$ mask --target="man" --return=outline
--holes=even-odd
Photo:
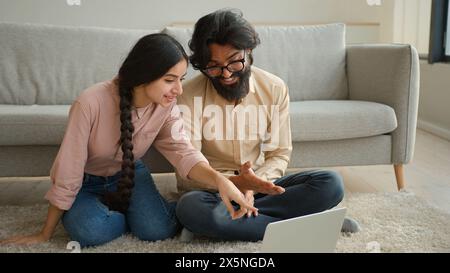
[[[281,79],[252,65],[253,61],[252,52],[260,42],[256,31],[242,16],[242,12],[235,10],[220,10],[203,17],[197,22],[189,46],[192,52],[190,60],[194,68],[199,70],[203,73],[184,85],[184,93],[178,100],[178,104],[183,114],[187,131],[191,131],[191,140],[195,147],[203,153],[213,168],[225,174],[239,187],[243,182],[264,181],[284,188],[286,192],[272,195],[262,194],[240,187],[246,198],[252,202],[259,211],[253,214],[244,210],[240,210],[245,217],[233,220],[227,213],[226,208],[217,193],[196,181],[186,181],[177,176],[179,191],[190,191],[181,197],[177,206],[177,215],[182,224],[190,231],[196,234],[227,240],[238,240],[257,241],[263,238],[266,226],[272,222],[323,211],[334,207],[342,201],[344,193],[342,179],[337,173],[330,171],[310,171],[284,176],[288,165],[292,149],[289,115],[289,95],[287,86]],[[353,232],[358,230],[356,222],[346,219],[342,230]]]

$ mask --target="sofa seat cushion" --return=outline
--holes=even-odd
[[[70,105],[3,105],[0,105],[0,126],[1,130],[0,139],[0,146],[13,145],[59,145],[62,141],[67,123]]]
[[[292,141],[320,141],[346,139],[375,136],[389,133],[396,129],[397,125],[397,121],[395,113],[393,109],[386,105],[372,102],[362,101],[357,101],[337,100],[335,101],[299,101],[290,103],[290,117],[292,136]]]
[[[315,141],[345,139],[374,136],[392,132],[397,126],[397,120],[393,109],[386,105],[377,103],[361,101],[300,101],[290,103],[290,116],[293,141]],[[0,105],[0,126],[2,130],[0,137],[0,146],[13,145],[59,145],[63,138],[67,122],[70,105]]]

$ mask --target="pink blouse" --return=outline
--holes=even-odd
[[[120,118],[119,97],[116,84],[112,80],[99,83],[85,90],[73,103],[70,110],[68,123],[62,143],[51,170],[50,175],[53,185],[44,197],[51,203],[62,210],[70,210],[77,194],[81,187],[84,173],[100,176],[111,176],[121,170],[122,154],[119,143],[121,122]],[[201,161],[208,162],[202,154],[194,148],[184,132],[180,111],[174,102],[168,108],[152,103],[145,107],[133,109],[132,114],[132,122],[135,128],[132,139],[134,159],[138,159],[142,157],[152,144],[176,168],[180,175],[186,178],[191,168]]]

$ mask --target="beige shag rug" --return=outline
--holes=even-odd
[[[351,194],[339,205],[348,207],[348,215],[359,221],[363,230],[356,234],[342,234],[337,244],[336,252],[450,252],[450,215],[431,206],[410,192],[402,192],[398,193]],[[221,253],[232,252],[251,253],[260,251],[261,243],[212,241],[204,238],[198,238],[191,242],[184,243],[179,240],[179,236],[165,241],[151,242],[140,241],[131,236],[127,235],[100,247],[82,249],[81,252],[192,252]],[[31,206],[6,206],[0,207],[0,239],[17,234],[25,234],[39,231],[46,216],[47,205],[42,204]],[[40,245],[26,246],[0,245],[0,252],[72,252],[67,249],[67,244],[70,240],[60,224],[55,234],[51,241]]]

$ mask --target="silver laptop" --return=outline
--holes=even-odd
[[[330,253],[335,251],[337,240],[338,240],[346,212],[346,208],[339,208],[322,212],[270,223],[266,228],[263,240],[262,252],[279,253]]]

